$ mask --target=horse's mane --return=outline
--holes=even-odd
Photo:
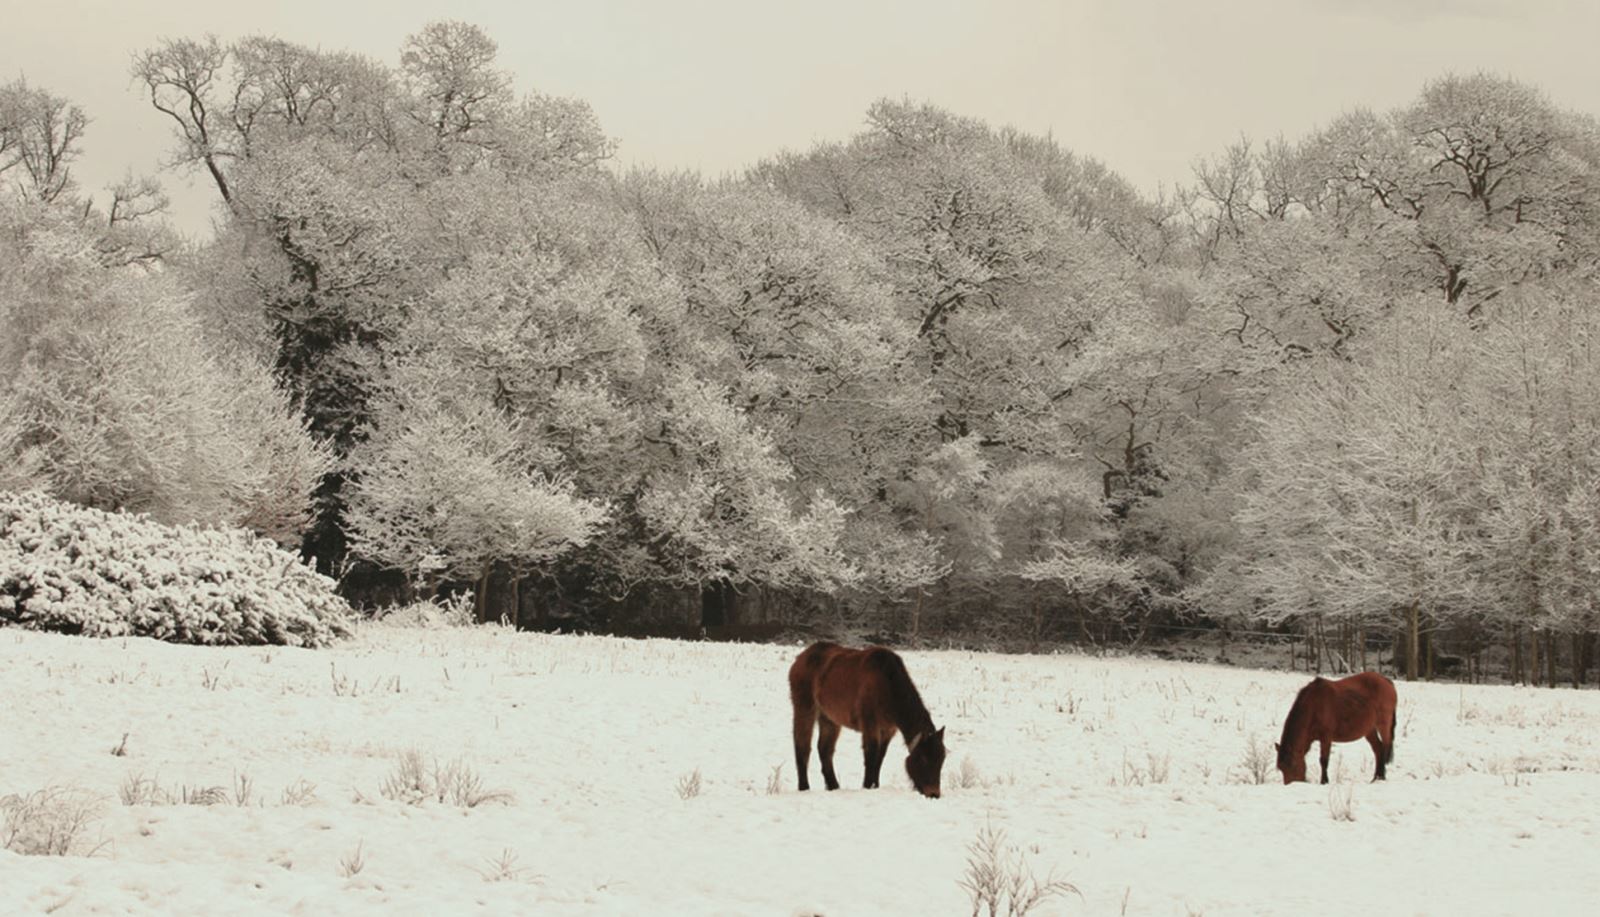
[[[1279,745],[1280,764],[1293,756],[1292,739],[1305,731],[1305,725],[1311,714],[1311,705],[1308,701],[1308,693],[1324,682],[1321,678],[1317,678],[1300,689],[1285,721]]]
[[[876,647],[868,650],[868,662],[886,676],[891,688],[889,701],[897,727],[907,742],[924,733],[933,732],[932,719],[899,656],[888,649]]]

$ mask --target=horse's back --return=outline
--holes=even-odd
[[[1366,671],[1346,677],[1333,684],[1339,689],[1360,693],[1373,703],[1384,708],[1393,709],[1397,701],[1397,692],[1392,681],[1380,673],[1372,671]]]
[[[821,641],[812,644],[797,655],[789,670],[789,677],[792,699],[797,703],[810,698],[814,691],[816,681],[824,665],[840,651],[844,648],[834,643]]]
[[[791,672],[795,671],[813,669],[820,665],[826,658],[845,648],[837,644],[826,641],[820,641],[812,644],[799,653],[791,667]]]
[[[799,653],[791,667],[789,675],[792,693],[798,700],[802,695],[818,699],[825,693],[837,693],[841,682],[853,684],[858,681],[867,650],[855,649],[820,640]]]
[[[819,641],[798,654],[790,670],[791,697],[795,704],[811,706],[842,725],[859,730],[863,718],[879,714],[887,705],[896,666],[903,672],[903,664],[892,650],[878,646],[857,649]]]
[[[860,651],[863,668],[887,674],[905,671],[904,663],[898,654],[886,647],[874,645],[864,648]]]
[[[819,676],[824,670],[846,672],[879,672],[888,673],[905,670],[903,663],[898,655],[888,648],[874,645],[863,648],[850,648],[832,642],[820,641],[809,646],[798,655],[791,667],[791,679],[801,675]]]
[[[1325,704],[1327,728],[1334,732],[1336,741],[1353,741],[1376,730],[1381,733],[1387,730],[1394,714],[1397,696],[1392,682],[1380,673],[1368,671],[1359,673],[1331,682],[1318,679],[1327,686]]]

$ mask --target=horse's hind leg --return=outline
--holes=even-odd
[[[1328,766],[1330,758],[1331,740],[1323,739],[1320,743],[1320,755],[1321,777],[1320,784],[1328,784]]]
[[[840,785],[834,771],[833,756],[840,729],[839,724],[830,719],[824,714],[820,714],[817,721],[819,726],[817,748],[826,790],[837,790]]]
[[[809,703],[795,702],[793,730],[795,762],[798,778],[798,790],[803,791],[809,790],[808,771],[812,737],[817,720],[815,709]]]
[[[1385,744],[1378,729],[1374,729],[1366,738],[1374,753],[1376,762],[1374,781],[1386,780],[1385,765]]]

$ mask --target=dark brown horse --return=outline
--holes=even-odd
[[[1285,784],[1306,780],[1305,757],[1313,741],[1320,743],[1321,784],[1328,783],[1328,765],[1331,743],[1367,739],[1376,757],[1375,781],[1386,779],[1385,766],[1393,760],[1397,699],[1395,687],[1389,679],[1375,672],[1364,672],[1334,681],[1318,677],[1301,689],[1285,721],[1281,741],[1276,744],[1278,763]]]
[[[945,755],[943,728],[936,729],[899,656],[884,647],[852,649],[821,641],[801,652],[788,672],[793,709],[794,743],[799,790],[809,790],[808,767],[813,728],[818,727],[817,749],[827,790],[840,787],[833,768],[833,752],[842,726],[862,733],[865,766],[863,788],[878,788],[881,764],[897,730],[907,744],[906,772],[919,792],[931,798],[940,797],[940,774]]]

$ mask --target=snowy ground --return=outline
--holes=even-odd
[[[97,640],[0,631],[0,795],[76,786],[102,799],[80,849],[101,845],[91,856],[22,856],[0,850],[0,913],[315,914],[967,914],[967,846],[986,824],[1005,831],[1029,869],[1073,882],[1081,893],[1047,901],[1034,914],[1593,914],[1600,891],[1600,692],[1400,684],[1399,737],[1389,783],[1369,784],[1372,757],[1365,743],[1337,746],[1333,767],[1344,786],[1250,784],[1245,761],[1252,737],[1268,748],[1303,676],[1137,659],[996,656],[958,651],[904,654],[950,749],[941,801],[919,798],[905,780],[898,741],[884,768],[884,790],[860,791],[860,746],[852,732],[840,741],[841,792],[795,793],[785,672],[797,648],[565,637],[486,630],[369,628],[335,650],[185,648],[146,640]],[[381,789],[407,749],[445,765],[457,760],[513,799],[468,807],[387,799]],[[225,786],[227,803],[123,805],[118,792],[140,776],[170,797]],[[698,768],[702,787],[687,799],[679,788]],[[239,777],[250,780],[245,806],[233,804]],[[1348,792],[1354,821],[1333,817]],[[768,794],[769,775],[781,765],[781,793]]]

